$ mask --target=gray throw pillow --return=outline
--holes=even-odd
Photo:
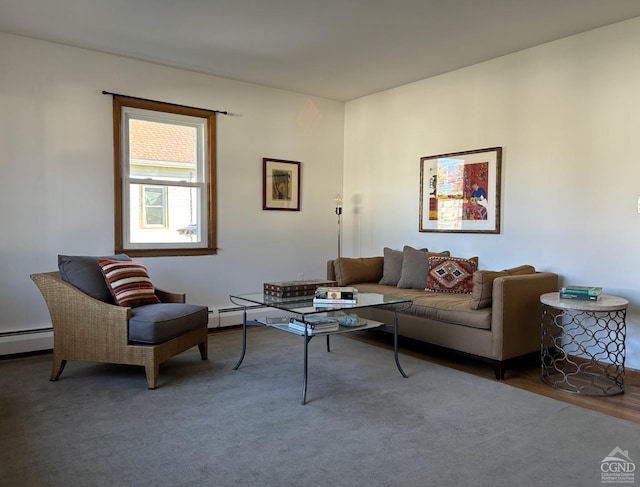
[[[434,255],[449,256],[451,252],[447,251],[436,253],[428,252],[428,249],[415,249],[409,246],[404,246],[403,251],[403,255],[401,277],[397,285],[398,288],[411,289],[420,289],[424,290],[426,287],[429,268],[428,255]]]
[[[398,283],[401,277],[403,256],[403,251],[395,250],[385,247],[384,249],[383,276],[379,283],[379,284],[384,285],[397,286]]]
[[[403,246],[403,255],[401,271],[401,276],[397,284],[397,288],[412,289],[425,289],[426,285],[428,269],[428,249],[419,250],[409,246]]]
[[[94,256],[76,256],[58,255],[58,266],[60,273],[62,279],[94,298],[107,303],[114,303],[113,297],[107,286],[104,276],[98,263],[98,259],[109,259],[130,261],[131,259],[125,254],[120,254],[116,255],[102,257]]]

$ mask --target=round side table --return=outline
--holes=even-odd
[[[624,373],[627,299],[609,295],[601,295],[597,301],[561,299],[558,292],[543,294],[540,298],[542,306],[542,334],[541,347],[542,381],[554,388],[576,394],[595,396],[609,396],[624,393]]]

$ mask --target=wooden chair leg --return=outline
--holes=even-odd
[[[53,359],[51,376],[50,377],[50,381],[57,381],[59,378],[68,360],[62,360],[54,356]]]
[[[150,389],[155,389],[157,386],[157,380],[159,373],[159,364],[145,364],[145,371],[149,390]]]

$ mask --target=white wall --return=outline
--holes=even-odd
[[[637,212],[637,198],[640,193],[639,135],[640,91],[640,19],[635,19],[346,103],[342,103],[0,33],[0,226],[0,334],[50,326],[46,308],[28,274],[56,268],[56,254],[103,254],[113,252],[113,206],[111,98],[100,94],[101,90],[232,112],[218,123],[218,252],[217,256],[144,259],[156,284],[167,289],[187,291],[188,301],[227,308],[229,292],[260,290],[263,281],[325,276],[325,261],[336,253],[336,226],[332,197],[341,191],[344,177],[343,255],[380,255],[384,246],[400,248],[405,244],[451,250],[458,256],[480,255],[480,267],[498,269],[526,262],[560,274],[566,283],[603,285],[608,293],[624,296],[631,301],[626,365],[640,369],[640,263],[635,243],[640,240],[640,216]],[[497,235],[418,233],[419,157],[494,146],[503,146],[502,231]],[[261,210],[262,156],[302,161],[302,212]]]
[[[113,253],[113,169],[112,100],[102,90],[204,108],[228,110],[232,115],[218,117],[218,256],[143,259],[156,286],[186,293],[189,301],[214,308],[231,306],[227,296],[232,292],[260,291],[265,281],[296,279],[299,272],[307,278],[326,277],[326,260],[335,256],[337,233],[333,198],[342,188],[344,103],[299,94],[0,33],[0,205],[0,333],[51,326],[46,307],[28,274],[57,269],[57,254],[93,255]],[[301,161],[301,211],[262,211],[262,157]]]
[[[405,244],[437,250],[449,249],[458,257],[480,256],[480,268],[499,269],[529,262],[542,270],[557,272],[565,283],[603,286],[606,292],[631,300],[628,319],[627,366],[640,369],[640,280],[638,195],[640,188],[640,18],[519,52],[457,71],[348,102],[345,109],[344,256],[381,255],[384,245],[400,249]],[[502,232],[497,235],[418,233],[419,157],[496,146],[503,146],[502,201]]]

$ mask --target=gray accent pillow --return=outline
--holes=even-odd
[[[384,285],[397,286],[398,283],[401,277],[403,256],[403,251],[395,250],[385,247],[383,253],[384,257],[383,266],[383,276],[379,283],[379,284]]]
[[[426,249],[415,249],[409,246],[403,246],[403,255],[401,277],[397,285],[398,288],[411,289],[418,289],[425,290],[429,268],[428,255],[434,255],[450,256],[450,252],[448,251],[437,253],[430,252]]]
[[[58,255],[58,266],[60,273],[62,279],[94,298],[107,303],[115,303],[106,283],[104,276],[98,263],[98,259],[108,259],[130,261],[131,259],[125,254],[119,254],[117,255],[100,257],[96,256],[78,256]]]
[[[405,245],[403,248],[403,256],[401,270],[401,276],[397,284],[397,288],[412,289],[425,289],[426,285],[428,269],[429,268],[428,259],[428,249],[420,250]]]

